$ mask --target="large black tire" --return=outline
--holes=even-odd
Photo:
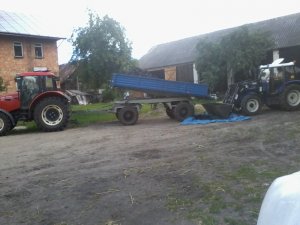
[[[246,95],[242,100],[241,103],[242,113],[249,116],[256,115],[260,113],[261,113],[262,107],[262,103],[260,97],[254,94],[250,95]]]
[[[175,118],[173,110],[169,108],[166,108],[166,112],[167,116],[171,119],[174,119]]]
[[[300,85],[289,85],[284,92],[280,97],[280,103],[281,107],[285,110],[293,111],[294,110],[298,110],[300,107]]]
[[[37,104],[34,110],[34,119],[36,124],[38,128],[46,132],[59,131],[63,130],[67,125],[69,117],[69,106],[66,100],[62,98],[58,97],[50,97],[42,100]]]
[[[136,108],[137,107],[133,107],[127,106],[118,110],[117,115],[118,120],[124,125],[133,125],[137,122],[138,118],[138,112]]]
[[[7,115],[3,114],[5,113],[0,113],[0,136],[4,136],[13,128],[12,125],[11,121],[10,120]]]
[[[182,121],[188,117],[194,115],[194,106],[188,102],[179,102],[175,107],[173,110],[174,118],[175,119],[181,122]]]

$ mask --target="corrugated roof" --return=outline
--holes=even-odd
[[[221,39],[225,35],[226,35],[239,28],[240,27],[236,27],[196,36],[187,38],[155,46],[149,50],[150,51],[139,60],[139,64],[140,68],[145,69],[152,69],[192,62],[195,60],[197,54],[196,47],[200,39],[207,38],[212,41],[216,41]],[[282,48],[300,45],[300,13],[290,15],[276,18],[246,25],[251,30],[261,30],[265,31],[270,32],[274,39],[276,48]]]
[[[41,37],[51,39],[64,39],[51,34],[50,35],[50,31],[46,29],[46,25],[41,24],[41,21],[36,19],[34,16],[28,15],[21,13],[8,12],[6,11],[0,10],[0,35],[20,36]]]

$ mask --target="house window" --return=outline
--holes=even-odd
[[[42,44],[38,43],[37,42],[34,46],[35,56],[35,58],[43,58],[43,51]]]
[[[23,57],[23,47],[21,42],[14,42],[14,55],[16,58],[20,58]]]

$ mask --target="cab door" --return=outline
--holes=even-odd
[[[25,76],[21,78],[20,92],[21,108],[24,109],[28,109],[31,102],[34,98],[37,95],[41,92],[40,83],[40,78],[37,76]]]

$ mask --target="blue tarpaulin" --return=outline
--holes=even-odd
[[[199,114],[201,115],[197,115],[190,117],[186,118],[185,120],[181,122],[181,125],[188,125],[199,124],[218,123],[222,123],[235,122],[240,121],[249,120],[252,118],[248,116],[244,116],[235,114],[231,114],[228,118],[224,119],[217,118],[213,116],[205,114]]]

